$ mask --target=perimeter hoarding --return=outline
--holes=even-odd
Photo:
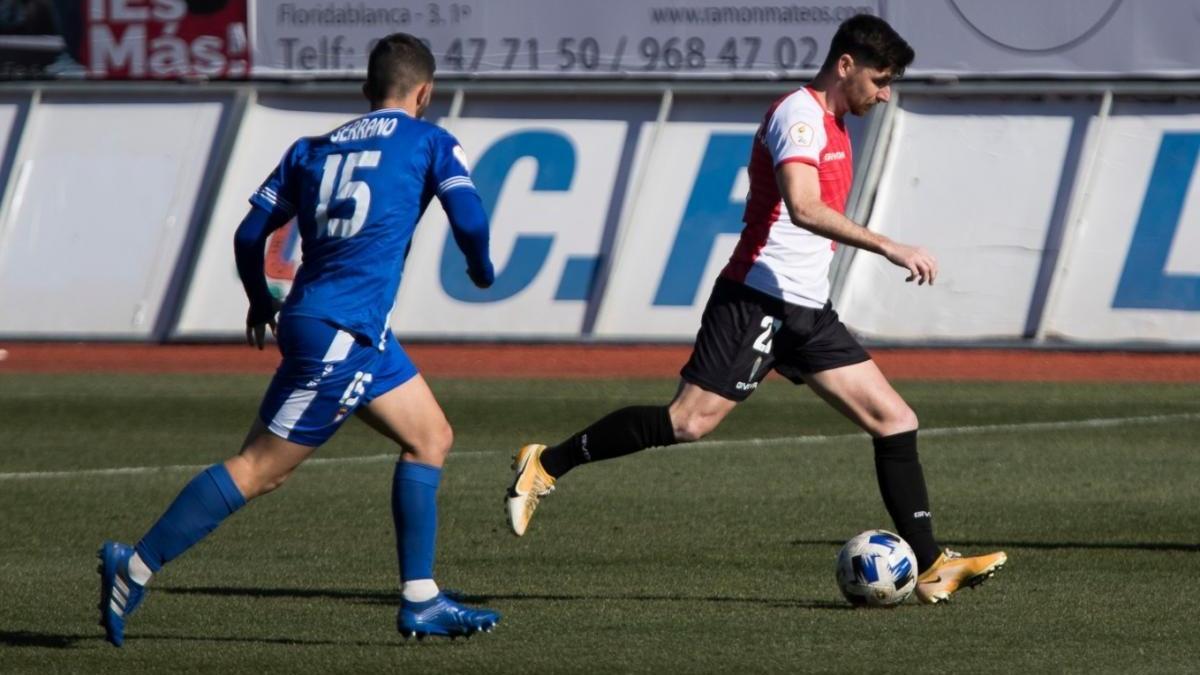
[[[455,119],[446,125],[472,157],[472,176],[491,221],[491,255],[496,268],[496,283],[486,291],[475,288],[465,275],[466,262],[451,238],[446,218],[440,207],[430,208],[420,225],[408,259],[391,325],[398,334],[413,336],[489,336],[537,338],[577,338],[581,332],[600,253],[606,215],[614,187],[628,125],[620,121]]]
[[[261,0],[254,4],[254,73],[261,76],[340,76],[363,73],[372,43],[390,32],[405,31],[427,40],[437,60],[440,75],[478,75],[552,77],[672,77],[692,74],[771,75],[816,68],[838,23],[858,13],[880,14],[881,0],[863,0],[804,6],[768,2],[728,8],[693,2],[648,3],[643,0],[520,0],[495,0],[330,2],[326,0]]]
[[[86,0],[83,4],[83,62],[88,77],[102,79],[245,78],[250,71],[246,0]]]
[[[896,116],[870,227],[901,241],[925,245],[941,260],[942,274],[932,288],[903,283],[903,272],[870,253],[853,257],[837,307],[846,323],[870,339],[888,341],[1024,340],[1036,336],[1091,343],[1195,344],[1200,331],[1200,200],[1195,167],[1200,145],[1200,105],[1120,104],[1101,134],[1095,97],[1064,101],[928,98],[910,97]],[[657,125],[625,119],[538,118],[531,102],[532,119],[469,117],[445,121],[464,143],[493,224],[492,252],[500,280],[490,292],[471,288],[436,201],[419,227],[392,322],[401,337],[468,339],[691,340],[709,288],[737,238],[747,184],[744,167],[755,124],[710,121],[713,111]],[[181,337],[239,336],[246,308],[230,250],[233,229],[246,209],[245,199],[295,136],[329,129],[355,113],[344,101],[318,114],[311,100],[252,107],[233,156],[175,335]],[[298,261],[294,240],[272,244],[267,272],[286,273]],[[1091,183],[1084,184],[1085,165],[1094,148],[1088,134],[1100,138],[1100,160]]]
[[[1194,0],[894,0],[887,3],[884,17],[913,45],[918,55],[910,71],[913,76],[994,77],[1193,77],[1200,73],[1200,40],[1195,39],[1200,26],[1200,9]]]
[[[633,179],[640,185],[613,254],[615,260],[598,316],[596,336],[617,339],[676,339],[695,335],[710,286],[732,253],[743,225],[742,218],[748,187],[746,166],[756,124],[678,123],[667,124],[655,135],[651,124],[643,128]]]
[[[1126,103],[1115,106],[1114,116],[1103,124],[1094,122],[1097,159],[1094,177],[1077,188],[1086,194],[1063,253],[1064,261],[1052,295],[1045,326],[1048,337],[1097,343],[1140,342],[1200,346],[1200,170],[1200,105]]]
[[[24,0],[20,2],[0,2],[0,79],[110,79],[133,80],[176,79],[235,79],[249,76],[251,51],[247,17],[247,0]]]
[[[1200,74],[1200,15],[1193,0],[864,0],[820,3],[609,0],[415,0],[403,1],[259,0],[254,3],[254,72],[256,76],[340,77],[363,72],[366,56],[375,40],[394,31],[410,32],[428,41],[444,76],[521,77],[679,78],[696,77],[778,78],[813,72],[820,65],[837,24],[855,14],[864,13],[885,17],[916,49],[917,57],[908,75],[938,77],[1118,76],[1187,77]]]
[[[358,78],[374,40],[400,30],[426,39],[436,56],[442,77],[654,79],[719,78],[775,79],[811,73],[819,66],[838,23],[860,12],[885,17],[916,49],[917,57],[907,73],[912,77],[1193,77],[1200,74],[1200,15],[1193,0],[847,0],[821,3],[607,0],[63,0],[25,0],[0,16],[0,74],[9,78],[76,77],[135,79],[186,78]]]
[[[1062,178],[1078,162],[1078,147],[1072,147],[1072,136],[1080,135],[1097,108],[1095,102],[1059,103],[996,99],[963,101],[901,96],[901,109],[896,112],[886,161],[868,227],[899,242],[927,247],[939,260],[940,274],[933,287],[904,283],[906,272],[874,254],[855,253],[838,300],[838,310],[846,324],[868,337],[891,340],[1020,338],[1027,328],[1051,225],[1070,195],[1070,182]]]
[[[127,97],[120,100],[79,99],[68,96],[45,96],[30,110],[12,172],[8,206],[0,218],[0,333],[30,337],[153,338],[167,306],[169,285],[184,257],[185,245],[224,101],[197,97]]]

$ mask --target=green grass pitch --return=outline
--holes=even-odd
[[[877,495],[870,442],[807,391],[773,379],[703,444],[659,450],[579,469],[544,503],[527,536],[516,540],[505,528],[501,502],[511,454],[523,441],[554,441],[616,406],[667,401],[672,381],[432,381],[458,436],[440,492],[438,580],[505,614],[497,632],[470,640],[405,642],[395,633],[396,571],[389,503],[391,446],[355,420],[326,447],[281,490],[252,504],[155,578],[147,601],[130,622],[125,649],[108,647],[96,622],[95,550],[104,537],[135,541],[199,467],[234,452],[254,414],[265,376],[0,375],[0,672],[742,672],[777,671],[1194,672],[1200,655],[1200,385],[915,383],[897,385],[922,418],[921,451],[940,540],[966,552],[1007,549],[1010,564],[993,580],[938,608],[909,602],[895,610],[854,610],[842,601],[832,578],[839,543],[863,529],[891,526]],[[164,467],[153,471],[95,473],[116,467]]]

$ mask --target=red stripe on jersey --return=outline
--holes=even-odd
[[[791,94],[790,93],[775,100],[766,112],[755,136],[748,166],[750,189],[742,221],[746,224],[735,250],[721,275],[740,282],[744,280],[767,241],[771,225],[780,217],[782,203],[775,177],[775,167],[765,141],[766,129],[775,111]]]
[[[823,117],[826,142],[819,155],[819,161],[801,157],[786,158],[777,164],[773,162],[765,140],[767,126],[778,107],[792,94],[788,94],[775,101],[768,110],[756,134],[748,167],[750,192],[743,218],[746,225],[731,257],[720,275],[740,282],[744,280],[767,243],[771,227],[780,219],[783,207],[775,173],[778,166],[791,162],[802,162],[817,168],[821,199],[826,205],[843,214],[853,178],[851,142],[843,120],[826,111]],[[824,109],[823,105],[810,88],[804,87],[805,91]]]
[[[824,127],[826,134],[826,144],[821,152],[818,173],[822,201],[828,206],[843,214],[853,179],[851,142],[843,120],[834,116],[826,111],[824,118]],[[819,103],[821,103],[807,86],[805,90]]]

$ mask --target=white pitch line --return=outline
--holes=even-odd
[[[1128,424],[1141,424],[1196,419],[1200,419],[1200,412],[1108,418],[1094,418],[1078,420],[962,426],[954,427],[921,428],[920,437],[948,436],[963,435],[1001,431],[1017,431],[1064,430],[1086,428],[1105,428],[1122,426]],[[758,447],[793,444],[807,444],[846,440],[861,439],[866,435],[862,432],[831,435],[814,435],[773,438],[714,440],[694,442],[689,446],[710,446],[743,445]]]
[[[1090,428],[1108,428],[1134,424],[1147,424],[1200,419],[1200,412],[1106,418],[1095,418],[1075,420],[930,428],[921,429],[921,437],[965,435],[1003,431],[1045,431]],[[129,467],[64,471],[40,471],[0,473],[0,480],[18,480],[133,475],[166,472],[196,472],[211,466],[206,464]],[[820,435],[699,441],[688,445],[695,447],[739,446],[768,447],[783,445],[799,445],[862,439],[865,434],[858,432],[848,434]],[[305,465],[333,465],[395,461],[398,456],[394,453],[365,456],[332,458],[315,458],[305,461]],[[505,451],[460,450],[452,452],[449,458],[497,456]]]
[[[213,464],[199,464],[195,465],[178,465],[123,467],[100,469],[88,469],[65,471],[44,471],[0,473],[0,480],[20,480],[50,478],[70,478],[88,476],[114,476],[172,472],[197,472],[207,468]],[[338,458],[313,458],[305,461],[304,466],[343,464],[368,463],[388,461],[396,461],[398,455],[394,453],[376,455]],[[466,456],[482,456],[499,454],[495,451],[467,451],[454,451],[451,457]]]

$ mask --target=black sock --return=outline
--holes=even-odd
[[[540,459],[543,468],[556,479],[580,464],[619,457],[651,447],[672,445],[676,442],[667,406],[631,406],[613,412],[557,445],[546,449]]]
[[[917,451],[917,430],[874,439],[875,463],[879,487],[883,500],[900,536],[908,542],[916,555],[919,571],[923,571],[935,562],[941,553],[933,535],[932,520],[926,486]]]

